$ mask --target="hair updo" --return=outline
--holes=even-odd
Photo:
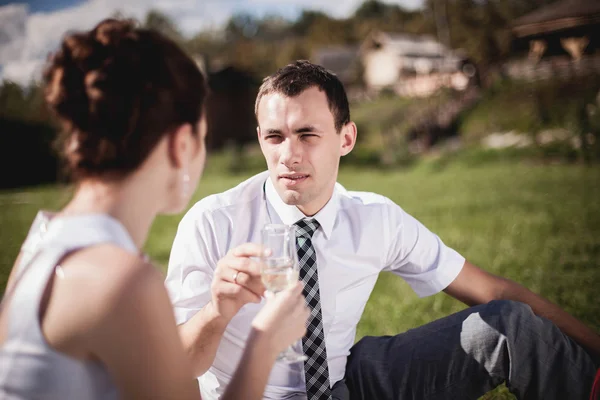
[[[132,20],[105,19],[90,31],[72,33],[65,36],[58,50],[50,57],[44,76],[46,102],[58,117],[64,128],[59,137],[59,141],[69,174],[75,179],[108,174],[122,176],[136,169],[146,158],[162,137],[181,124],[188,123],[195,129],[202,115],[206,94],[205,79],[194,61],[179,48],[176,43],[156,31],[138,28]]]

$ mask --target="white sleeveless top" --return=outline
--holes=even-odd
[[[118,399],[117,389],[104,366],[96,362],[78,360],[53,349],[44,338],[39,321],[39,310],[42,297],[49,281],[56,269],[58,261],[69,252],[89,246],[102,243],[111,243],[137,254],[138,250],[125,228],[118,221],[107,215],[99,214],[50,218],[51,214],[40,211],[37,216],[22,247],[22,260],[18,266],[16,285],[13,292],[9,294],[8,313],[7,337],[0,350],[0,399],[32,399],[62,400],[69,399],[85,400],[92,399]]]

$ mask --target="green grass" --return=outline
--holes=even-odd
[[[600,302],[597,295],[600,282],[600,168],[588,168],[576,165],[533,165],[501,160],[473,167],[459,162],[439,163],[425,162],[410,170],[396,171],[360,170],[344,167],[340,175],[340,182],[350,189],[373,191],[389,196],[472,262],[491,272],[517,281],[557,303],[596,330],[600,332]],[[462,309],[463,305],[443,294],[419,299],[402,280],[384,272],[380,277],[358,327],[357,339],[365,335],[395,334]],[[54,186],[16,191],[0,192],[0,238],[2,245],[0,272],[2,286],[30,223],[39,208],[55,208],[68,199],[69,192]],[[169,250],[181,215],[157,218],[146,246],[147,251],[163,269],[168,260]],[[250,175],[250,171],[237,176],[225,174],[221,159],[215,158],[200,185],[196,199],[228,188]],[[510,395],[502,388],[485,396],[486,399],[510,399]]]

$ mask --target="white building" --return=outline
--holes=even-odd
[[[473,65],[465,69],[465,59],[430,36],[399,33],[389,33],[377,31],[370,34],[363,42],[360,50],[364,72],[363,79],[368,89],[378,91],[388,87],[401,95],[410,96],[426,96],[443,87],[451,87],[458,90],[463,90],[467,86],[469,79],[475,73]]]

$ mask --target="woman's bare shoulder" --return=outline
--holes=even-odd
[[[164,290],[162,273],[144,258],[113,245],[103,244],[80,250],[64,258],[57,267],[44,320],[44,332],[50,337],[56,337],[55,344],[67,342],[81,342],[83,348],[88,348],[91,341],[111,325],[128,318],[135,318],[135,313],[142,310],[147,302],[157,295],[158,291]]]

